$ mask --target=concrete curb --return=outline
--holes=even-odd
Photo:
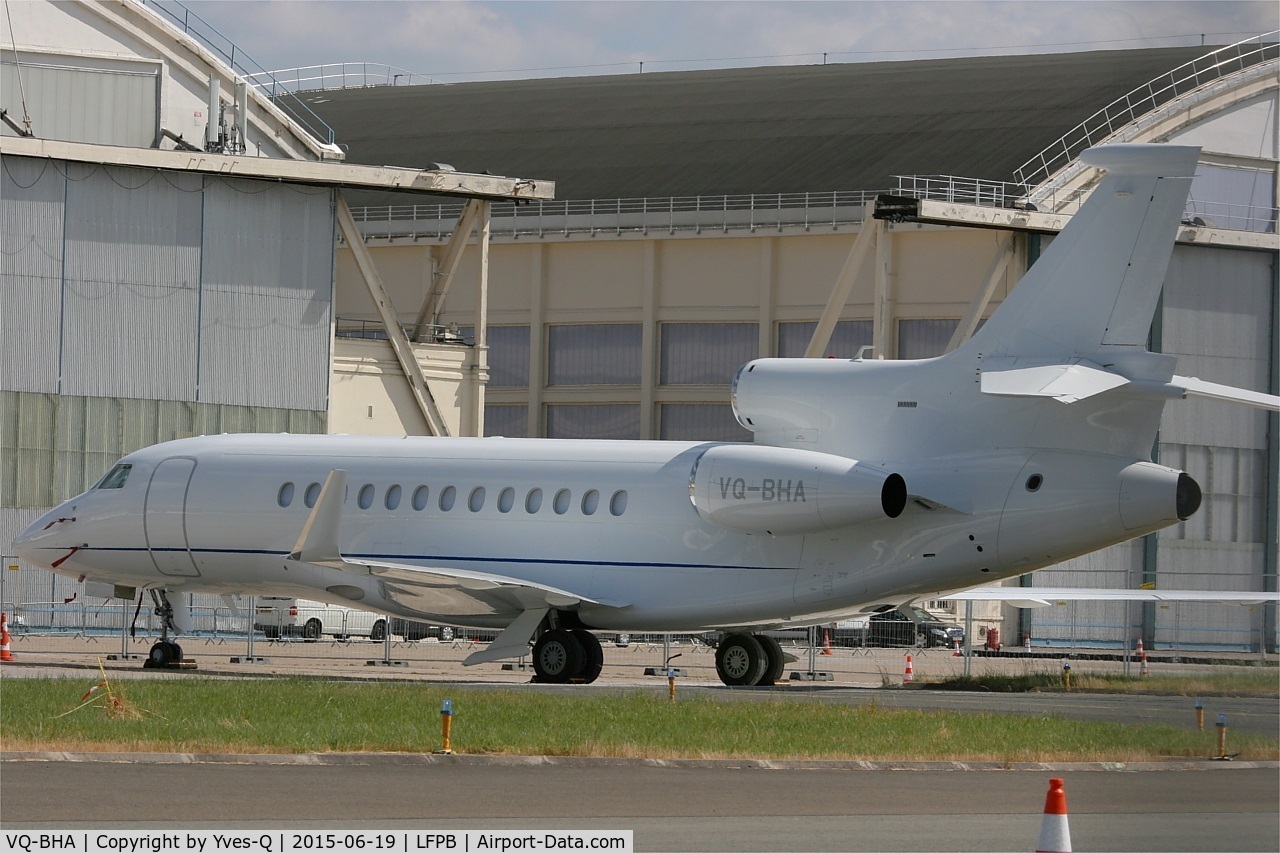
[[[415,753],[216,754],[178,753],[32,752],[0,751],[0,762],[78,762],[82,763],[187,764],[314,766],[408,766],[421,765],[598,767],[637,766],[670,769],[814,770],[819,771],[1016,771],[1055,772],[1108,771],[1115,772],[1184,771],[1210,771],[1236,769],[1280,769],[1280,761],[1218,761],[1209,759],[1160,762],[987,762],[742,759],[680,759],[567,756],[480,755]]]

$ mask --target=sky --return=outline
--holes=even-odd
[[[187,0],[184,4],[265,71],[341,63],[369,63],[402,72],[446,82],[841,62],[856,62],[1230,43],[1280,28],[1280,6],[1273,0],[1069,0],[895,0],[829,0],[825,2],[757,0],[667,2],[626,0],[483,2],[474,0]]]

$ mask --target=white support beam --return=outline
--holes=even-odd
[[[974,332],[1013,256],[1013,233],[1001,234],[996,243],[996,254],[989,269],[984,284],[975,295],[946,348],[946,352],[951,352],[970,338]]]
[[[820,358],[824,353],[843,309],[847,302],[858,273],[863,265],[870,250],[878,242],[878,234],[884,227],[880,221],[868,218],[864,222],[837,278],[825,307],[803,356],[807,358]]]
[[[484,436],[485,395],[488,373],[487,321],[489,289],[489,254],[491,230],[491,203],[487,201],[473,201],[478,207],[479,285],[475,324],[475,342],[477,378],[475,385],[475,437]]]
[[[457,196],[503,199],[554,199],[554,182],[438,170],[425,170],[387,166],[371,166],[332,161],[306,161],[161,149],[131,148],[42,139],[0,136],[0,153],[49,159],[192,172],[253,179],[261,179],[327,186],[355,187],[363,189],[412,191]]]
[[[341,193],[337,193],[337,221],[343,237],[351,251],[361,276],[378,311],[390,343],[407,381],[411,392],[432,434],[438,436],[449,436],[448,427],[431,393],[410,341],[399,321],[393,306],[347,204]]]
[[[875,274],[873,308],[873,338],[874,354],[876,358],[885,359],[896,357],[896,330],[894,326],[894,299],[891,264],[892,258],[890,230],[883,222],[878,222],[880,232],[877,237],[875,249]]]
[[[476,198],[466,204],[451,234],[444,257],[435,273],[433,285],[423,301],[416,320],[415,336],[421,333],[417,330],[428,324],[438,325],[439,316],[443,309],[444,302],[466,247],[470,240],[472,231],[481,213],[482,202]]]

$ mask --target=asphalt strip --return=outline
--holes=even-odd
[[[477,755],[420,753],[200,754],[194,753],[24,752],[0,752],[0,762],[75,762],[88,763],[264,765],[304,766],[404,766],[427,765],[588,767],[637,766],[671,769],[712,769],[847,771],[1024,771],[1057,772],[1103,771],[1118,772],[1181,771],[1213,771],[1237,769],[1280,769],[1280,761],[1181,760],[1158,762],[994,762],[741,759],[681,759],[566,756]]]

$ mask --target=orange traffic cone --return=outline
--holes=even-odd
[[[913,681],[913,656],[909,654],[906,657],[906,662],[904,676],[904,683],[909,683]]]
[[[1065,793],[1063,789],[1064,781],[1060,778],[1051,778],[1045,804],[1041,830],[1036,849],[1037,853],[1072,853]]]
[[[1139,676],[1149,676],[1149,669],[1143,641],[1142,637],[1139,637],[1137,643],[1137,652],[1140,663],[1140,667]]]
[[[830,633],[828,629],[824,629],[823,633],[824,639],[823,649],[822,649],[821,654],[829,656],[833,655],[830,639]]]
[[[953,641],[953,657],[960,657],[961,655],[959,639]]]
[[[7,614],[0,613],[0,662],[6,662],[15,660],[11,651],[10,642],[10,635],[7,629]]]

